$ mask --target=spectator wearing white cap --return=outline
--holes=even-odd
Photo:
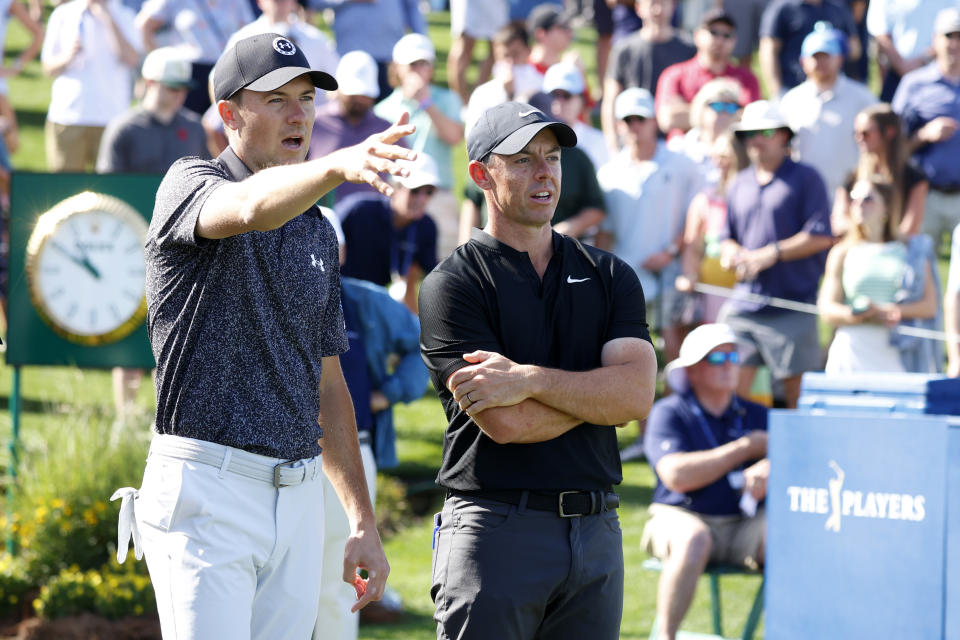
[[[598,181],[606,196],[607,214],[596,240],[597,247],[610,250],[632,267],[638,275],[646,297],[649,323],[660,332],[667,358],[674,358],[679,350],[680,336],[678,328],[682,301],[673,285],[680,272],[679,259],[686,212],[692,199],[700,190],[701,179],[697,166],[685,156],[668,150],[664,142],[658,140],[653,97],[646,89],[635,87],[623,91],[615,100],[615,113],[619,133],[625,141],[624,148],[598,171]]]
[[[145,59],[141,71],[144,88],[141,103],[110,122],[106,128],[100,145],[96,168],[99,173],[163,173],[179,158],[190,156],[208,158],[205,133],[196,114],[183,108],[188,89],[192,86],[191,64],[180,48],[164,47],[150,52]]]
[[[457,92],[463,102],[468,102],[471,92],[466,79],[466,74],[473,58],[474,47],[477,41],[485,41],[488,46],[488,55],[479,65],[477,85],[489,80],[494,62],[493,39],[498,30],[507,24],[509,20],[508,0],[450,0],[450,25],[453,38],[447,61],[447,76],[451,89]]]
[[[438,228],[438,250],[441,257],[448,255],[457,245],[459,212],[458,203],[451,190],[454,186],[452,148],[463,140],[464,128],[460,118],[462,102],[455,92],[432,84],[436,54],[429,37],[419,34],[407,34],[394,46],[393,59],[398,85],[388,97],[374,107],[374,112],[380,117],[393,122],[405,112],[410,114],[410,123],[416,126],[416,131],[410,139],[411,147],[432,157],[436,161],[438,181],[435,185],[437,190],[431,211]]]
[[[655,403],[648,417],[643,448],[657,479],[641,543],[646,551],[662,560],[657,602],[657,640],[673,640],[694,596],[698,580],[708,562],[736,564],[756,570],[764,564],[765,511],[761,504],[766,495],[769,470],[766,409],[735,394],[741,357],[738,336],[725,324],[705,324],[691,331],[681,345],[679,356],[665,367],[669,384],[677,392]]]
[[[307,22],[301,20],[299,3],[295,0],[255,0],[262,13],[257,19],[242,27],[231,36],[225,48],[229,48],[240,39],[262,33],[276,33],[286,37],[303,51],[312,68],[329,72],[337,68],[340,58],[333,43],[323,32]],[[318,107],[327,101],[327,92],[318,90],[315,101]]]
[[[340,201],[336,211],[342,223],[346,244],[346,259],[341,270],[343,275],[389,287],[394,298],[404,302],[411,311],[417,314],[417,297],[419,281],[437,265],[437,227],[427,210],[432,208],[431,200],[436,192],[439,179],[436,162],[422,151],[414,162],[401,161],[401,166],[410,170],[409,176],[391,179],[395,191],[390,197],[361,193]]]
[[[391,124],[374,114],[373,109],[375,100],[379,94],[377,62],[364,51],[351,51],[341,58],[335,74],[339,85],[333,100],[318,109],[314,121],[309,157],[314,158],[322,157],[336,150],[358,144],[375,133],[383,130]],[[374,188],[366,184],[342,183],[333,193],[335,202],[355,193],[377,193]],[[401,140],[401,147],[406,144]]]
[[[780,109],[795,136],[793,140],[794,159],[810,164],[819,171],[827,187],[828,199],[832,202],[836,189],[841,186],[857,165],[859,152],[854,135],[854,120],[861,110],[877,102],[877,98],[866,86],[847,77],[843,72],[845,34],[824,23],[818,23],[803,41],[801,49],[801,64],[807,80],[785,93],[780,102]]]
[[[134,14],[116,0],[71,0],[56,8],[50,16],[41,53],[44,73],[53,78],[45,131],[47,168],[51,171],[84,171],[95,163],[104,128],[112,119],[127,111],[132,97],[134,74],[140,63],[141,39],[134,25]]]
[[[816,302],[819,281],[824,271],[826,252],[833,243],[829,218],[830,210],[823,180],[814,167],[790,159],[789,147],[792,131],[774,103],[762,100],[747,105],[735,129],[746,147],[751,165],[737,175],[727,189],[727,223],[720,231],[722,267],[735,271],[738,282],[734,290],[761,298],[736,297],[720,311],[719,321],[732,325],[742,341],[755,347],[757,352],[745,360],[741,369],[739,394],[748,395],[757,366],[765,364],[775,379],[782,381],[787,407],[796,408],[802,372],[820,369],[822,364],[816,316],[772,306],[764,299],[768,296],[808,303]]]
[[[610,158],[602,132],[586,123],[587,111],[587,87],[583,72],[572,62],[560,62],[550,67],[543,78],[543,92],[551,96],[551,109],[553,116],[565,123],[573,129],[577,136],[577,146],[584,150],[597,168],[604,165]]]

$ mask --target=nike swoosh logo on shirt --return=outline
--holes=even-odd
[[[524,112],[519,112],[518,116],[522,118],[523,117],[539,112],[535,109],[532,110]]]
[[[578,283],[586,281],[591,279],[589,277],[585,278],[575,279],[572,276],[568,275],[567,279],[567,283],[570,284]]]

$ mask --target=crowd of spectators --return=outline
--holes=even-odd
[[[343,233],[344,275],[385,287],[414,314],[421,278],[486,223],[485,198],[469,178],[456,176],[458,146],[486,108],[519,100],[574,128],[579,143],[562,154],[562,185],[553,229],[616,254],[636,269],[664,358],[697,365],[680,352],[684,337],[699,324],[720,321],[736,332],[737,396],[750,398],[758,366],[768,370],[783,404],[795,407],[803,371],[941,371],[944,358],[940,343],[905,336],[900,327],[914,325],[960,335],[960,8],[954,0],[477,0],[450,0],[451,49],[441,60],[427,32],[426,11],[444,9],[443,3],[397,0],[65,0],[43,22],[41,1],[0,0],[0,43],[14,17],[32,34],[28,46],[0,70],[0,203],[6,208],[18,128],[6,81],[40,53],[43,71],[53,79],[45,129],[48,170],[163,173],[181,155],[216,156],[227,146],[216,103],[210,104],[210,73],[218,56],[241,37],[274,31],[300,47],[314,67],[336,74],[338,92],[318,91],[310,154],[316,158],[363,140],[407,113],[417,132],[403,142],[421,155],[389,199],[365,185],[343,184],[326,201]],[[943,295],[936,260],[945,236],[953,234],[952,265]],[[576,30],[593,31],[593,60],[585,60],[573,43]],[[827,356],[820,350],[817,316],[836,330]],[[960,345],[947,342],[947,371],[960,375]],[[129,395],[140,374],[117,371],[118,393]],[[703,353],[734,342],[730,336],[704,343]],[[435,71],[445,64],[449,88],[436,83]]]

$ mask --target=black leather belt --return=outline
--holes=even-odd
[[[620,506],[619,495],[611,491],[573,491],[547,492],[512,490],[504,490],[471,492],[448,490],[448,497],[452,495],[464,498],[476,498],[490,500],[515,505],[520,505],[524,494],[527,494],[526,508],[541,511],[555,512],[561,519],[595,514],[616,509]]]

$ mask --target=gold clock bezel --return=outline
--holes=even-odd
[[[119,326],[103,334],[79,334],[59,325],[40,294],[37,273],[39,256],[45,244],[64,222],[75,215],[97,211],[107,213],[132,225],[139,233],[141,244],[145,241],[148,224],[137,210],[125,201],[110,195],[86,191],[65,199],[39,216],[27,243],[25,269],[30,298],[36,312],[53,331],[68,341],[85,346],[98,346],[116,342],[130,335],[147,317],[147,305],[145,295],[132,315]]]

